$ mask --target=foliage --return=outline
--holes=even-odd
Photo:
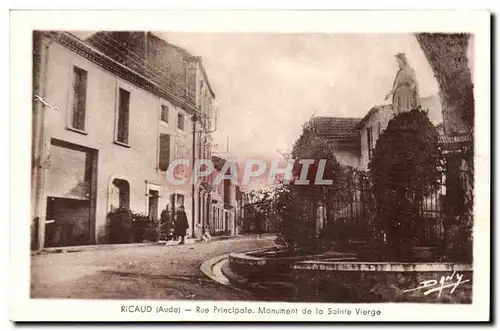
[[[153,221],[150,217],[141,213],[135,213],[132,215],[133,221],[133,234],[134,242],[138,242],[138,243],[146,241],[150,242],[154,242],[158,239],[159,235],[159,226],[158,222]]]
[[[106,230],[107,242],[111,244],[132,243],[134,238],[133,239],[132,222],[132,214],[130,210],[126,208],[120,208],[108,213],[107,217]]]
[[[339,218],[332,222],[327,222],[322,230],[320,235],[321,241],[322,246],[326,247],[330,247],[335,244],[342,244],[355,236],[355,232],[358,230],[353,224],[357,223],[351,219]]]
[[[443,167],[438,141],[438,135],[435,128],[429,120],[426,112],[419,109],[399,114],[390,121],[387,128],[377,142],[372,159],[369,166],[379,226],[387,234],[388,250],[391,254],[399,254],[401,258],[406,254],[413,238],[413,224],[418,221],[416,216],[421,205],[422,199],[438,189]]]
[[[322,179],[334,181],[339,169],[339,165],[334,156],[334,151],[330,143],[318,134],[311,120],[304,124],[302,134],[294,144],[290,157],[294,161],[293,176],[291,183],[282,183],[276,187],[273,193],[274,209],[279,225],[279,241],[287,250],[302,254],[309,254],[321,250],[319,234],[316,229],[316,209],[319,202],[326,200],[326,184],[319,185],[314,182],[322,161],[324,168]],[[304,165],[299,162],[305,159],[309,159],[315,161],[309,167],[305,180],[309,180],[309,185],[300,185],[296,182],[300,177]]]
[[[155,242],[158,238],[158,223],[151,220],[146,214],[134,213],[127,208],[119,208],[107,214],[107,219],[106,230],[107,242],[111,244],[134,243],[132,242],[140,243],[146,241]]]
[[[449,154],[447,158],[447,166],[449,174],[446,179],[447,193],[445,197],[445,219],[444,226],[445,233],[444,252],[449,258],[459,262],[472,262],[472,239],[474,187],[473,178],[474,174],[473,159],[473,152],[471,148],[466,149]]]
[[[324,170],[322,178],[326,180],[334,180],[339,170],[339,165],[334,155],[334,149],[331,143],[326,139],[319,135],[314,126],[312,120],[303,125],[303,130],[301,135],[294,145],[292,151],[291,156],[295,162],[294,164],[293,173],[295,180],[299,179],[301,173],[303,169],[304,165],[300,163],[301,160],[310,159],[315,161],[309,167],[306,178],[310,183],[307,185],[294,185],[303,197],[309,199],[319,199],[324,198],[324,185],[316,185],[315,182],[320,166],[320,161],[324,162]]]
[[[307,254],[317,251],[317,246],[315,230],[315,223],[311,216],[310,204],[301,196],[300,191],[290,184],[281,187],[277,193],[276,198],[276,214],[279,220],[279,241],[285,250],[299,254]]]
[[[249,203],[245,206],[246,232],[252,233],[275,232],[277,224],[276,223],[276,214],[274,209],[275,205],[274,195],[275,193],[275,188],[264,188],[255,190],[248,193]]]

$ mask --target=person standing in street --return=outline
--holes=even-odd
[[[186,232],[189,227],[189,225],[186,213],[185,214],[185,209],[183,205],[181,205],[178,209],[178,210],[176,214],[175,227],[175,237],[180,237],[181,239],[179,243],[179,245],[185,244],[185,240]]]
[[[168,241],[171,239],[173,239],[171,234],[173,225],[171,212],[169,208],[169,207],[168,203],[165,208],[161,213],[161,218],[160,216],[161,222],[161,228],[160,226],[161,232],[161,239],[164,240]]]

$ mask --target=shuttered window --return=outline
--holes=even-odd
[[[184,124],[185,118],[184,114],[179,113],[178,116],[177,125],[178,129],[183,130],[184,130]]]
[[[72,120],[71,124],[72,128],[83,131],[85,131],[86,103],[87,81],[87,72],[84,70],[75,66],[73,69],[73,95],[72,116]]]
[[[121,143],[128,144],[129,142],[129,120],[130,96],[130,92],[120,88],[118,98],[119,98],[118,103],[118,112],[117,135],[117,141]]]
[[[167,171],[170,161],[170,135],[166,134],[160,134],[159,153],[159,170],[163,171]]]
[[[161,121],[168,123],[170,121],[168,120],[169,114],[169,110],[168,106],[164,105],[162,105],[161,108]]]

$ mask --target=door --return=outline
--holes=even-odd
[[[158,219],[158,204],[159,196],[158,191],[154,190],[149,190],[149,218],[155,223]]]
[[[224,211],[224,229],[226,232],[230,232],[229,226],[228,211]]]
[[[51,139],[51,143],[49,152],[50,158],[50,165],[48,169],[46,189],[47,198],[46,212],[45,233],[45,247],[83,245],[95,243],[95,219],[97,184],[97,151],[91,149],[55,139]]]

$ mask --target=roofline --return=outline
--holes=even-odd
[[[200,56],[189,56],[184,59],[187,61],[194,61],[199,63],[197,64],[199,64],[205,81],[213,98],[215,98],[215,93],[213,90],[209,80],[205,69],[203,64],[202,57]]]
[[[184,59],[186,61],[197,61],[200,65],[205,80],[213,97],[215,98],[215,94],[208,79],[208,76],[203,65],[201,56],[196,56],[192,54],[187,50],[177,45],[171,43],[166,40],[165,39],[158,36],[151,31],[147,31],[148,34],[172,46],[172,47],[176,48],[180,50],[185,54]]]
[[[378,113],[383,107],[390,106],[387,104],[385,105],[383,105],[373,106],[360,121],[356,126],[355,128],[357,129],[361,129],[362,127],[366,122],[373,114]]]
[[[357,127],[357,123],[355,127],[354,125],[354,129],[358,131],[358,134],[354,136],[349,137],[337,138],[332,137],[327,134],[319,134],[324,138],[329,141],[341,143],[349,142],[350,143],[359,143],[361,137],[359,133],[359,129]],[[319,118],[328,119],[337,119],[358,121],[362,119],[355,117],[342,117],[320,116],[316,116],[311,119],[311,121],[314,121],[314,119],[321,119]],[[312,124],[315,125],[315,123]]]
[[[43,35],[50,37],[56,34],[59,36],[54,40],[59,44],[109,72],[157,96],[164,98],[176,106],[180,107],[190,115],[198,111],[195,105],[191,104],[190,102],[179,97],[174,94],[143,75],[123,64],[113,59],[87,42],[66,31],[57,32],[55,31],[45,31]]]

